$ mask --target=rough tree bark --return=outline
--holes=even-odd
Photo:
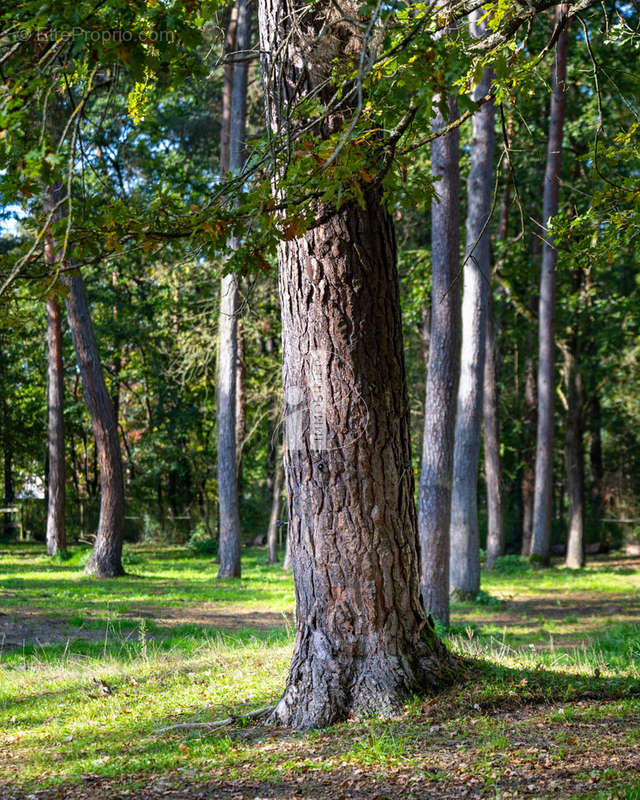
[[[539,308],[538,407],[533,524],[531,556],[548,564],[550,551],[553,472],[555,330],[556,261],[557,253],[552,235],[548,233],[548,222],[558,212],[559,183],[566,100],[566,77],[568,37],[566,26],[558,38],[555,50],[555,60],[552,79],[553,93],[551,103],[546,167],[544,181],[542,220],[543,240]],[[561,4],[557,9],[557,19],[562,19],[564,12]]]
[[[218,578],[240,577],[241,571],[240,542],[240,524],[238,504],[238,484],[237,419],[236,412],[238,353],[237,321],[238,311],[238,278],[233,272],[222,278],[219,327],[217,418],[218,439],[219,561]],[[234,63],[230,82],[225,79],[225,93],[230,93],[223,101],[223,124],[228,111],[229,124],[228,150],[224,150],[225,134],[221,140],[221,173],[236,172],[242,167],[244,156],[248,62],[241,59]],[[243,52],[249,49],[251,18],[248,0],[237,0],[234,52]]]
[[[411,694],[437,686],[452,672],[452,662],[426,618],[419,596],[418,548],[409,434],[409,412],[402,340],[394,229],[378,185],[362,184],[363,207],[351,200],[338,209],[318,203],[318,222],[308,232],[280,244],[278,257],[283,336],[283,374],[286,472],[291,546],[296,596],[297,634],[286,689],[273,714],[273,722],[302,729],[326,725],[355,713],[394,714]],[[260,0],[259,11],[263,76],[269,120],[275,134],[291,132],[284,110],[307,92],[323,84],[336,60],[359,43],[347,23],[341,24],[336,6],[294,6],[285,0]]]
[[[462,339],[455,433],[454,459],[452,483],[450,533],[450,593],[462,598],[473,598],[480,589],[480,569],[477,492],[482,419],[487,312],[491,276],[489,220],[492,202],[495,111],[493,102],[487,102],[473,115],[471,159],[467,188],[468,204],[466,227],[466,250],[463,272]],[[489,93],[493,73],[485,68],[481,82],[474,89],[473,97],[477,100]],[[475,11],[471,16],[471,34],[479,39],[484,33],[479,21],[484,11]]]
[[[432,176],[438,179],[431,214],[432,281],[431,302],[431,327],[425,398],[425,412],[418,506],[418,519],[421,559],[421,590],[425,609],[445,626],[449,624],[449,581],[451,489],[457,390],[459,374],[460,340],[459,241],[459,133],[457,128],[432,142]],[[449,98],[449,122],[457,118],[457,106],[454,98]],[[442,130],[446,123],[438,111],[433,126],[434,131]]]

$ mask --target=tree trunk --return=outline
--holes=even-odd
[[[66,545],[65,517],[66,511],[65,458],[64,405],[64,382],[62,340],[62,323],[60,306],[55,295],[46,299],[47,317],[48,379],[47,386],[48,408],[47,467],[47,517],[46,540],[47,554],[53,556],[65,549]],[[56,245],[51,235],[46,235],[44,251],[44,258],[46,266],[53,266],[57,263]],[[55,185],[48,188],[45,194],[45,209],[48,214],[54,209],[59,196],[59,190]],[[56,221],[61,218],[62,213],[59,209],[55,214]]]
[[[524,440],[521,490],[523,514],[522,521],[522,540],[521,555],[528,558],[531,554],[535,480],[535,432],[537,416],[537,385],[533,358],[529,357],[525,363],[525,430]]]
[[[548,564],[550,551],[553,468],[554,398],[556,271],[557,251],[554,245],[554,237],[548,233],[549,220],[558,213],[559,183],[566,99],[566,75],[568,38],[566,26],[556,43],[546,168],[544,182],[542,221],[543,243],[539,306],[538,414],[535,471],[535,489],[531,556]],[[562,6],[557,6],[557,20],[563,17]]]
[[[484,376],[483,409],[484,431],[484,452],[487,493],[488,523],[485,565],[487,569],[493,568],[496,558],[504,554],[505,548],[502,475],[500,451],[499,416],[498,398],[496,333],[492,299],[489,293],[487,313],[487,325]]]
[[[286,689],[272,716],[275,723],[304,729],[323,726],[357,713],[396,714],[410,695],[440,685],[452,669],[452,660],[426,619],[419,595],[418,548],[409,434],[409,411],[403,349],[394,229],[379,187],[367,182],[361,186],[363,203],[348,201],[339,210],[325,205],[315,209],[322,222],[279,246],[279,282],[282,312],[285,455],[291,549],[296,594],[297,634]],[[334,6],[300,8],[305,24],[295,17],[299,11],[284,0],[260,0],[261,53],[268,115],[274,133],[289,132],[290,119],[279,111],[286,97],[289,106],[307,90],[323,84],[338,57],[358,42],[344,43],[346,27],[331,24],[322,16],[339,13]]]
[[[584,490],[583,395],[582,379],[577,367],[575,336],[565,351],[564,373],[567,390],[567,409],[565,457],[569,521],[566,560],[566,566],[570,568],[580,568],[584,566],[585,554],[585,501]]]
[[[274,564],[278,563],[278,530],[279,514],[281,503],[282,487],[284,474],[281,456],[277,461],[272,494],[272,502],[270,520],[267,534],[268,556],[268,564]]]
[[[46,539],[48,555],[52,556],[64,550],[66,546],[65,523],[65,508],[66,504],[65,481],[64,395],[64,381],[62,351],[61,313],[59,303],[54,296],[47,298],[46,304],[48,321],[47,326],[48,360],[48,490]],[[52,243],[48,242],[46,247],[53,247]]]
[[[449,625],[449,581],[451,490],[457,391],[459,375],[460,338],[459,244],[459,131],[455,129],[432,142],[432,176],[439,179],[435,185],[437,195],[432,204],[431,219],[432,266],[431,327],[425,398],[425,413],[418,509],[421,561],[421,590],[425,609],[445,626]],[[457,118],[457,106],[454,98],[449,99],[449,122]],[[446,126],[441,114],[437,112],[433,127],[437,131]]]
[[[15,496],[13,478],[13,449],[10,435],[5,428],[4,434],[3,447],[4,494],[3,501],[5,508],[13,507],[15,501]],[[5,511],[3,523],[3,535],[5,539],[9,539],[14,534],[15,528],[11,515]],[[5,425],[6,423],[6,414],[5,416]]]
[[[500,445],[499,395],[498,380],[499,356],[497,342],[499,337],[495,318],[493,293],[490,285],[487,298],[487,325],[485,349],[484,385],[483,394],[484,454],[488,517],[488,523],[485,567],[492,570],[496,558],[505,553],[504,510],[504,499]],[[506,242],[508,231],[511,194],[511,179],[507,158],[503,165],[505,185],[502,192],[497,235],[497,240],[502,243]],[[510,148],[513,138],[513,117],[509,117],[507,124],[506,148]],[[504,255],[501,255],[494,268],[496,272],[500,272]]]
[[[488,296],[491,278],[489,221],[492,200],[495,110],[493,102],[487,102],[473,115],[471,161],[467,187],[468,205],[466,228],[467,241],[463,273],[462,338],[459,385],[458,389],[452,486],[450,534],[450,593],[461,598],[473,598],[480,589],[480,570],[477,491],[482,418]],[[493,73],[485,68],[481,82],[474,89],[474,99],[479,99],[489,92]],[[477,38],[483,34],[478,21],[482,12],[475,11],[471,17],[472,34]]]
[[[598,534],[598,540],[602,542],[601,518],[602,514],[604,474],[602,448],[601,426],[602,422],[601,415],[601,409],[596,382],[592,377],[589,428],[590,493],[590,514],[593,530]]]
[[[285,556],[283,562],[283,570],[289,571],[292,569],[291,556],[291,539],[287,532],[285,544]]]
[[[124,574],[121,558],[124,527],[124,487],[119,438],[111,399],[107,390],[99,353],[94,335],[83,281],[79,273],[64,273],[61,280],[68,290],[65,303],[79,370],[82,377],[85,396],[92,422],[100,474],[100,514],[97,535],[92,554],[85,568],[85,573],[99,577],[116,577]]]
[[[243,451],[246,428],[246,403],[247,405],[246,390],[245,349],[244,338],[241,320],[238,321],[237,338],[236,379],[236,477],[239,497],[242,493],[242,473]]]
[[[228,274],[222,278],[219,330],[218,393],[217,408],[218,446],[218,484],[220,524],[219,535],[219,565],[218,578],[240,577],[241,572],[240,543],[240,523],[238,506],[236,397],[238,358],[237,322],[238,306],[238,280],[236,274]],[[230,91],[230,99],[223,100],[223,111],[229,107],[229,123],[228,152],[221,151],[221,172],[237,172],[242,166],[244,159],[244,145],[246,121],[246,98],[248,63],[244,60],[234,63],[231,82],[225,81],[225,91]],[[241,52],[249,50],[251,18],[248,0],[237,0],[237,18],[234,50]],[[231,247],[237,246],[232,240]]]
[[[219,563],[218,578],[240,577],[241,571],[240,544],[240,527],[236,473],[236,438],[235,409],[237,338],[237,279],[234,274],[223,276],[220,308],[217,413],[218,445],[217,453],[219,512]]]

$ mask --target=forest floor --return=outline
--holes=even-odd
[[[277,798],[331,798],[335,800],[363,798],[640,798],[640,560],[610,557],[593,560],[585,570],[533,569],[514,557],[505,558],[497,571],[483,574],[483,590],[476,603],[454,604],[451,628],[445,633],[450,646],[468,660],[466,681],[431,698],[414,698],[396,720],[354,719],[326,730],[303,734],[238,721],[216,730],[159,730],[180,722],[208,722],[274,703],[283,687],[293,641],[293,589],[290,575],[267,565],[264,549],[245,550],[242,579],[220,583],[210,556],[193,556],[184,548],[127,548],[127,578],[99,582],[83,576],[79,551],[69,561],[52,563],[34,546],[20,545],[0,551],[0,798],[4,800],[169,800]]]

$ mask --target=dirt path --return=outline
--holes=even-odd
[[[288,615],[234,605],[230,608],[220,603],[210,603],[195,607],[161,608],[151,604],[139,604],[118,615],[118,619],[130,623],[143,619],[151,622],[159,630],[149,634],[149,638],[157,638],[170,633],[172,628],[187,625],[195,625],[207,630],[235,631],[242,630],[252,630],[263,633],[292,626],[294,622],[293,613]],[[0,612],[0,651],[14,650],[29,645],[45,646],[65,643],[69,640],[83,639],[89,641],[102,641],[105,637],[106,619],[99,625],[75,625],[43,608],[36,606],[17,606],[6,612]],[[109,638],[127,638],[131,632],[131,624],[122,632],[118,632],[118,620],[110,623]],[[99,612],[86,612],[82,615],[93,624],[102,618]]]

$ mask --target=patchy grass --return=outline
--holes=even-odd
[[[178,722],[208,721],[274,703],[282,689],[293,642],[291,578],[278,567],[267,567],[265,551],[247,551],[241,580],[217,582],[211,558],[191,555],[184,549],[133,549],[129,568],[140,576],[100,582],[82,576],[79,553],[53,564],[33,548],[9,548],[0,557],[0,672],[0,797],[9,800],[35,792],[42,798],[96,798],[297,797],[511,797],[640,798],[640,629],[636,612],[640,588],[639,562],[607,559],[575,573],[559,568],[537,571],[510,559],[497,572],[483,575],[483,593],[477,601],[454,606],[452,628],[446,634],[451,647],[467,660],[466,682],[431,698],[415,698],[397,720],[355,719],[327,730],[303,734],[238,723],[213,731],[194,729],[158,733],[159,729]]]

